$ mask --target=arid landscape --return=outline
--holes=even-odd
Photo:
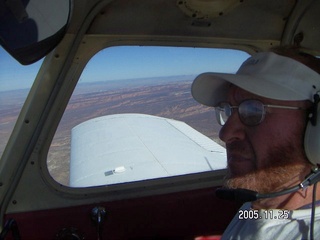
[[[68,185],[69,177],[70,141],[71,133],[71,129],[77,125],[85,121],[96,117],[113,114],[126,113],[138,113],[149,114],[179,120],[184,122],[213,139],[217,141],[219,128],[214,118],[214,112],[212,108],[202,106],[193,100],[190,91],[192,78],[184,77],[178,77],[173,80],[172,78],[153,79],[153,81],[144,79],[140,80],[129,80],[119,83],[111,82],[79,83],[69,103],[55,135],[49,151],[47,161],[49,170],[54,179],[64,185]],[[22,100],[18,97],[0,109],[1,113],[0,126],[1,136],[8,135],[13,124],[18,110]],[[1,142],[1,150],[3,150],[5,142]]]

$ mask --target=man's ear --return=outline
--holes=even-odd
[[[320,109],[319,103],[320,101],[320,97],[318,93],[314,95],[314,102],[311,108],[309,119],[306,129],[304,143],[305,152],[307,157],[310,162],[314,165],[320,164],[320,115],[319,117]]]

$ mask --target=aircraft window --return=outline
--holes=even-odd
[[[47,162],[50,173],[55,180],[64,185],[75,187],[95,186],[128,182],[193,173],[225,168],[226,160],[223,144],[218,139],[219,126],[215,121],[213,109],[208,107],[201,106],[191,96],[191,84],[196,75],[207,71],[224,72],[235,72],[243,61],[248,57],[247,53],[235,50],[194,48],[152,47],[123,46],[107,48],[95,55],[89,62],[83,72],[63,116],[50,148]]]
[[[7,53],[4,49],[0,47],[0,111],[1,115],[0,120],[0,157],[2,156],[3,152],[8,141],[17,119],[23,104],[42,63],[42,60],[35,63],[31,65],[24,66],[19,63]]]

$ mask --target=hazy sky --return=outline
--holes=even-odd
[[[229,72],[235,71],[239,66],[248,56],[246,53],[230,50],[220,50],[193,48],[145,47],[111,47],[100,52],[90,60],[80,79],[85,82],[137,78],[197,74],[208,71]],[[39,69],[43,61],[41,60],[31,65],[23,66],[15,60],[4,50],[0,48],[0,91],[4,91],[17,89],[30,88]]]
[[[42,62],[41,60],[31,65],[25,66],[19,63],[10,55],[2,48],[0,46],[0,91],[3,91],[17,89],[30,88],[39,69]]]
[[[245,53],[232,50],[222,50],[201,48],[163,47],[113,47],[104,50],[95,55],[88,64],[81,77],[81,81],[94,81],[152,77],[197,74],[208,71],[228,72],[233,71],[249,56]]]

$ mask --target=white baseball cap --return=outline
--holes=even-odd
[[[303,64],[293,59],[276,54],[272,52],[262,52],[254,55],[246,60],[239,69],[236,74],[210,73],[204,73],[197,76],[192,85],[191,91],[195,100],[202,104],[209,106],[215,106],[222,101],[226,101],[227,93],[230,83],[250,92],[263,97],[279,100],[308,100],[313,101],[313,95],[320,91],[320,75],[315,71]]]

